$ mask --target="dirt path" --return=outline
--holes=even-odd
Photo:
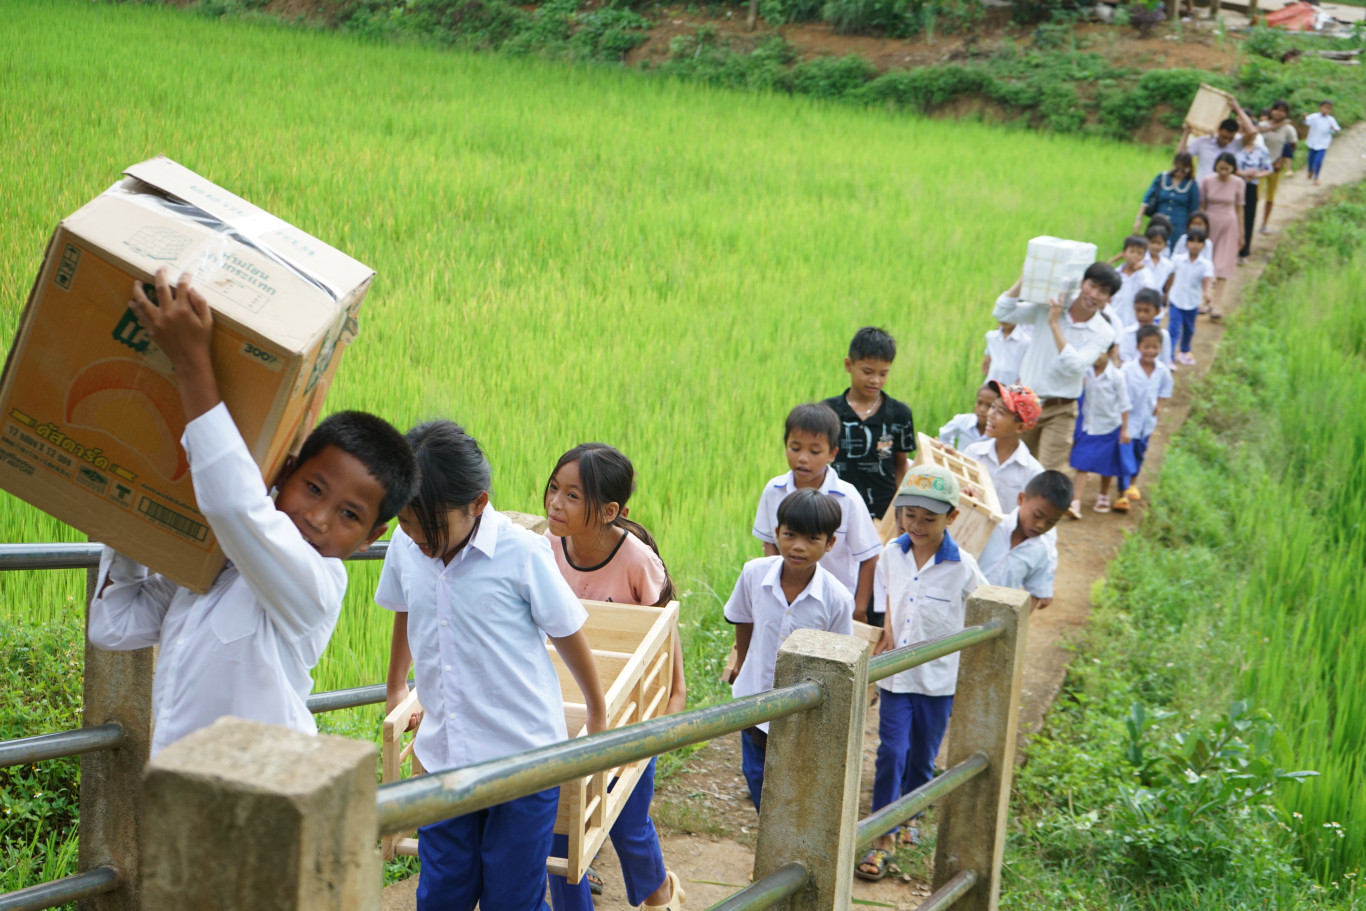
[[[689,759],[687,768],[661,784],[653,807],[668,865],[681,876],[687,896],[687,908],[699,911],[728,896],[749,881],[757,819],[741,776],[738,734],[715,741]],[[1095,479],[1082,497],[1086,518],[1059,526],[1059,567],[1054,604],[1031,617],[1021,713],[1022,731],[1037,731],[1064,680],[1073,643],[1089,619],[1091,592],[1126,535],[1138,528],[1147,507],[1141,502],[1128,514],[1096,514],[1089,508],[1095,497]],[[1279,240],[1281,229],[1318,202],[1331,187],[1366,179],[1366,122],[1338,136],[1327,155],[1321,187],[1313,187],[1302,169],[1280,183],[1270,235],[1255,235],[1249,265],[1240,269],[1224,294],[1223,310],[1231,315],[1239,310],[1241,286],[1256,281]],[[1160,466],[1170,435],[1180,427],[1190,407],[1192,382],[1205,374],[1225,331],[1224,325],[1200,317],[1193,345],[1197,366],[1178,371],[1175,394],[1155,434],[1144,475],[1151,482]],[[876,906],[911,909],[929,895],[928,881],[933,843],[901,852],[895,874],[876,884],[855,880],[854,896]],[[619,868],[609,843],[600,856],[598,867],[605,875],[606,889],[595,905],[601,911],[628,911]],[[870,710],[865,738],[861,817],[869,814],[877,729],[876,707]],[[384,908],[396,910],[413,907],[414,879],[386,890]]]

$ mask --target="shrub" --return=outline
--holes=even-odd
[[[854,53],[841,58],[823,57],[801,63],[793,70],[792,77],[793,90],[798,93],[822,99],[836,99],[851,95],[876,77],[876,70],[865,58]]]

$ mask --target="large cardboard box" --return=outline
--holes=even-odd
[[[223,555],[196,504],[185,455],[179,444],[185,421],[170,364],[128,307],[134,281],[149,281],[162,265],[175,277],[187,270],[214,310],[213,360],[224,399],[265,478],[271,480],[313,425],[342,352],[355,333],[358,310],[374,271],[164,157],[128,168],[125,178],[62,222],[53,235],[0,380],[0,487],[183,585],[204,592],[225,563]]]

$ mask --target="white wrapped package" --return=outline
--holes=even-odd
[[[1062,293],[1069,280],[1079,283],[1085,270],[1096,261],[1097,247],[1093,244],[1046,236],[1040,236],[1029,241],[1023,272],[1023,283],[1020,294],[1020,300],[1038,303],[1046,303],[1050,297]]]

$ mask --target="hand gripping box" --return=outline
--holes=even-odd
[[[205,592],[226,560],[197,508],[185,455],[179,443],[185,422],[171,366],[128,307],[134,281],[150,281],[159,267],[168,266],[173,280],[187,270],[215,312],[212,357],[223,397],[265,479],[272,480],[314,423],[343,350],[355,335],[357,311],[375,273],[369,268],[168,159],[157,158],[127,169],[123,179],[58,225],[27,304],[0,383],[0,487],[185,586]]]
[[[1023,283],[1020,294],[1021,300],[1037,303],[1045,303],[1054,295],[1062,294],[1070,282],[1079,282],[1086,269],[1096,261],[1097,247],[1093,244],[1045,236],[1040,236],[1029,241],[1023,271]]]

